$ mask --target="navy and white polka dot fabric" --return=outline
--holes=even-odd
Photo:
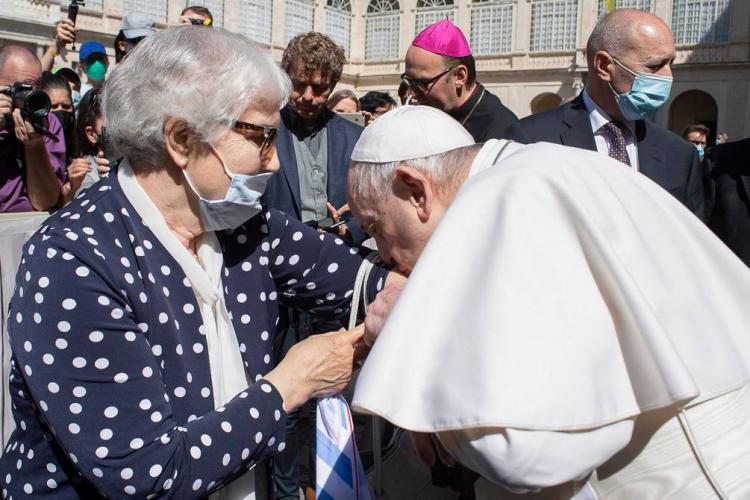
[[[361,256],[334,236],[321,234],[272,209],[253,218],[235,232],[218,234],[224,257],[223,282],[226,302],[236,333],[247,377],[255,382],[224,406],[215,410],[204,328],[191,285],[179,266],[144,224],[123,193],[115,175],[111,175],[48,220],[26,246],[10,308],[9,335],[12,351],[10,389],[16,427],[0,460],[0,480],[3,497],[143,497],[165,495],[181,499],[206,496],[246,470],[284,448],[285,415],[279,393],[262,377],[271,370],[272,332],[278,319],[278,303],[332,317],[346,317]],[[378,268],[371,276],[368,293],[373,297],[387,273]]]

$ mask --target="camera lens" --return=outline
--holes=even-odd
[[[24,102],[23,111],[25,112],[34,118],[42,118],[48,115],[51,107],[51,101],[45,92],[36,90],[32,90],[27,92],[24,98]]]

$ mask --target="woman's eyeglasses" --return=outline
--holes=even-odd
[[[248,140],[254,143],[260,150],[261,158],[265,159],[269,152],[274,151],[274,142],[278,129],[274,127],[265,127],[241,121],[235,121],[232,126],[233,129],[240,131],[239,133]]]

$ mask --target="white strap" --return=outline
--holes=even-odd
[[[365,315],[367,311],[368,298],[366,295],[366,284],[374,265],[379,259],[377,252],[371,252],[363,261],[359,269],[355,280],[353,292],[351,310],[348,325],[348,329],[353,329],[356,325],[360,300],[363,299]]]

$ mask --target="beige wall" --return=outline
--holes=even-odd
[[[552,93],[559,95],[564,101],[573,97],[581,90],[586,67],[584,49],[586,40],[597,19],[597,0],[579,0],[576,50],[551,53],[529,53],[531,0],[514,0],[514,19],[512,50],[510,54],[477,57],[479,79],[520,117],[530,114],[532,101],[541,94]],[[673,99],[686,90],[700,89],[709,93],[718,105],[718,128],[736,138],[750,136],[750,1],[746,0],[732,0],[730,42],[715,45],[679,47],[674,69],[675,79]],[[403,68],[403,56],[415,34],[416,0],[400,0],[400,56],[393,61],[364,62],[367,0],[352,0],[352,18],[350,60],[340,86],[354,89],[361,94],[370,90],[396,91]],[[36,49],[39,55],[50,42],[55,20],[59,19],[61,7],[51,0],[0,0],[0,12],[4,13],[0,25],[0,42],[20,42]],[[121,21],[123,0],[104,0],[104,9],[100,12],[82,8],[79,16],[80,40],[98,39],[111,51],[112,41]],[[272,46],[268,48],[278,60],[281,56],[284,30],[284,0],[274,0]],[[466,0],[457,0],[455,21],[469,35],[472,4]],[[238,0],[224,0],[226,29],[237,30]],[[654,0],[654,12],[670,23],[672,0]],[[314,29],[325,30],[325,0],[316,0]],[[185,0],[168,0],[169,20],[176,20]],[[656,118],[660,124],[667,126],[669,113],[668,106]],[[66,64],[76,63],[78,54],[68,53],[61,61]]]

